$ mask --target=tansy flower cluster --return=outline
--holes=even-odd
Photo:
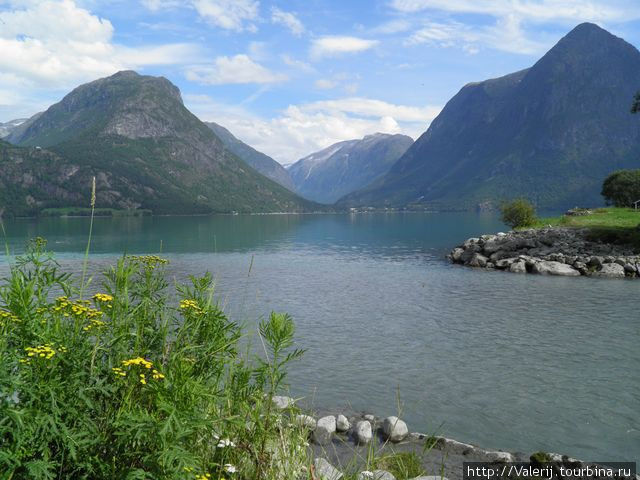
[[[83,331],[88,332],[92,330],[93,329],[98,329],[103,327],[106,326],[106,322],[96,319],[91,319],[89,324],[84,327],[83,326]]]
[[[21,320],[14,314],[10,312],[4,310],[0,310],[0,326],[2,326],[9,322],[20,323]]]
[[[132,261],[140,263],[145,265],[153,269],[158,265],[163,265],[168,263],[168,260],[162,258],[154,255],[144,255],[142,256],[129,256],[128,258]]]
[[[148,370],[152,370],[151,375],[152,379],[157,380],[161,380],[165,378],[164,374],[157,370],[153,368],[153,363],[141,357],[137,357],[132,359],[122,361],[123,367],[140,366]],[[126,371],[119,367],[115,367],[111,369],[115,375],[123,377],[127,376]],[[139,382],[144,385],[148,384],[147,383],[147,376],[143,373],[139,373]]]
[[[182,313],[202,314],[203,312],[202,308],[198,305],[196,301],[191,299],[185,299],[180,302],[180,309],[184,312]]]
[[[113,296],[112,296],[108,294],[101,293],[97,293],[91,298],[93,299],[95,303],[104,308],[111,309],[112,307]]]
[[[104,313],[88,306],[90,302],[84,300],[70,301],[67,296],[57,297],[55,306],[53,309],[54,312],[61,313],[66,317],[73,316],[77,318],[84,318],[93,319],[102,317]]]
[[[25,350],[29,358],[20,360],[20,363],[30,363],[32,358],[50,360],[57,352],[63,353],[67,351],[66,347],[62,346],[57,347],[57,351],[54,347],[56,345],[48,343],[43,345],[34,347],[26,347]]]

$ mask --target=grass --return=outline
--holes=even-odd
[[[303,352],[294,348],[294,323],[288,315],[273,313],[259,324],[259,335],[264,346],[262,355],[243,353],[238,342],[247,333],[224,313],[215,300],[212,276],[192,277],[188,283],[171,289],[163,273],[167,260],[154,256],[124,256],[104,273],[101,292],[86,300],[80,298],[81,281],[61,271],[44,239],[31,240],[24,255],[15,258],[8,277],[0,285],[0,479],[168,479],[274,479],[296,478],[310,463],[306,447],[307,433],[272,407],[271,396],[285,388],[286,366]]]
[[[558,226],[590,229],[588,238],[593,241],[599,241],[604,243],[623,244],[631,245],[640,251],[640,212],[633,209],[612,207],[595,209],[592,214],[587,215],[573,216],[564,215],[556,217],[539,218],[532,228],[543,228],[549,226]]]

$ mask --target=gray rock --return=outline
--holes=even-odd
[[[526,268],[526,264],[525,261],[519,260],[519,261],[512,263],[509,268],[509,271],[513,273],[525,273],[527,272]]]
[[[284,396],[273,396],[272,399],[273,404],[279,409],[285,409],[290,407],[294,405],[295,403],[294,399],[290,397]]]
[[[364,419],[369,421],[371,422],[375,422],[375,416],[371,414],[365,414],[363,417]]]
[[[487,451],[482,454],[486,462],[511,462],[516,461],[514,457],[511,453],[507,452],[499,451]]]
[[[336,430],[339,432],[345,432],[349,430],[350,426],[350,424],[348,420],[344,415],[341,414],[337,416],[336,425]]]
[[[464,249],[457,247],[451,252],[451,257],[453,261],[457,263],[461,261],[462,256],[464,253]]]
[[[591,256],[593,257],[590,257],[587,263],[587,266],[593,268],[598,268],[602,266],[603,262],[601,257],[595,256]]]
[[[593,273],[593,276],[599,277],[620,278],[625,277],[625,272],[624,267],[616,263],[605,263],[599,270]]]
[[[373,471],[366,471],[360,472],[358,476],[358,480],[396,480],[395,476],[389,472],[384,470],[375,470]]]
[[[518,260],[517,258],[513,257],[509,258],[507,258],[499,260],[495,262],[496,268],[501,269],[506,269],[510,268],[511,264],[512,264]]]
[[[633,275],[637,274],[636,273],[636,269],[634,265],[627,263],[626,263],[623,268],[624,268],[626,274]]]
[[[468,265],[472,267],[484,268],[487,264],[488,258],[478,253],[475,253],[471,259],[469,260]]]
[[[331,465],[326,459],[322,458],[315,458],[314,461],[315,476],[320,480],[338,480],[343,477],[343,473]]]
[[[474,453],[477,449],[473,445],[467,444],[451,439],[444,437],[439,437],[436,446],[442,450],[447,452],[451,454],[464,455],[468,455]]]
[[[336,432],[336,418],[333,416],[326,416],[321,418],[317,421],[315,430],[313,432],[313,441],[318,445],[325,445],[331,442],[333,434]]]
[[[316,425],[316,421],[312,416],[300,414],[296,416],[296,423],[311,430],[315,429]]]
[[[441,476],[434,475],[430,476],[423,476],[415,477],[409,480],[448,480],[447,477]]]
[[[357,422],[354,429],[353,436],[356,443],[363,445],[368,444],[372,440],[373,436],[371,424],[368,420],[362,420]]]
[[[403,440],[408,434],[408,429],[406,423],[395,416],[390,416],[384,419],[382,429],[384,437],[392,442],[399,442]]]
[[[550,275],[567,276],[580,276],[580,272],[570,266],[563,263],[558,262],[554,261],[542,261],[534,264],[532,269],[534,273]]]

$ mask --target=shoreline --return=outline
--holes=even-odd
[[[511,272],[563,276],[613,278],[640,278],[640,254],[630,246],[605,243],[590,239],[590,228],[551,227],[505,232],[468,239],[460,245],[452,249],[447,258],[453,263],[470,267]]]
[[[424,473],[418,476],[410,477],[416,480],[444,478],[450,480],[463,480],[463,467],[465,462],[481,462],[494,465],[516,462],[529,463],[533,465],[552,464],[569,468],[595,466],[595,463],[579,460],[559,453],[537,451],[528,453],[486,449],[446,437],[413,432],[405,422],[394,416],[381,418],[365,412],[323,411],[316,416],[305,414],[305,409],[297,407],[294,399],[283,396],[273,396],[273,405],[285,413],[290,413],[290,419],[309,431],[309,448],[313,456],[317,477],[337,480],[343,476],[364,480],[376,478],[363,473],[371,470],[371,455],[383,460],[387,457],[412,455],[418,461]],[[382,480],[394,480],[393,476],[381,469],[372,472]],[[638,476],[631,476],[631,480],[640,480]]]

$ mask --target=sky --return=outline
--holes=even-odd
[[[638,47],[640,43],[640,0],[140,0],[0,0],[0,122],[30,116],[51,106],[77,85],[130,68],[142,74],[166,77],[180,88],[185,105],[202,120],[214,121],[228,128],[234,135],[285,165],[338,141],[357,138],[377,132],[402,133],[418,138],[444,106],[465,84],[507,74],[531,66],[566,33],[582,21],[594,22]]]

